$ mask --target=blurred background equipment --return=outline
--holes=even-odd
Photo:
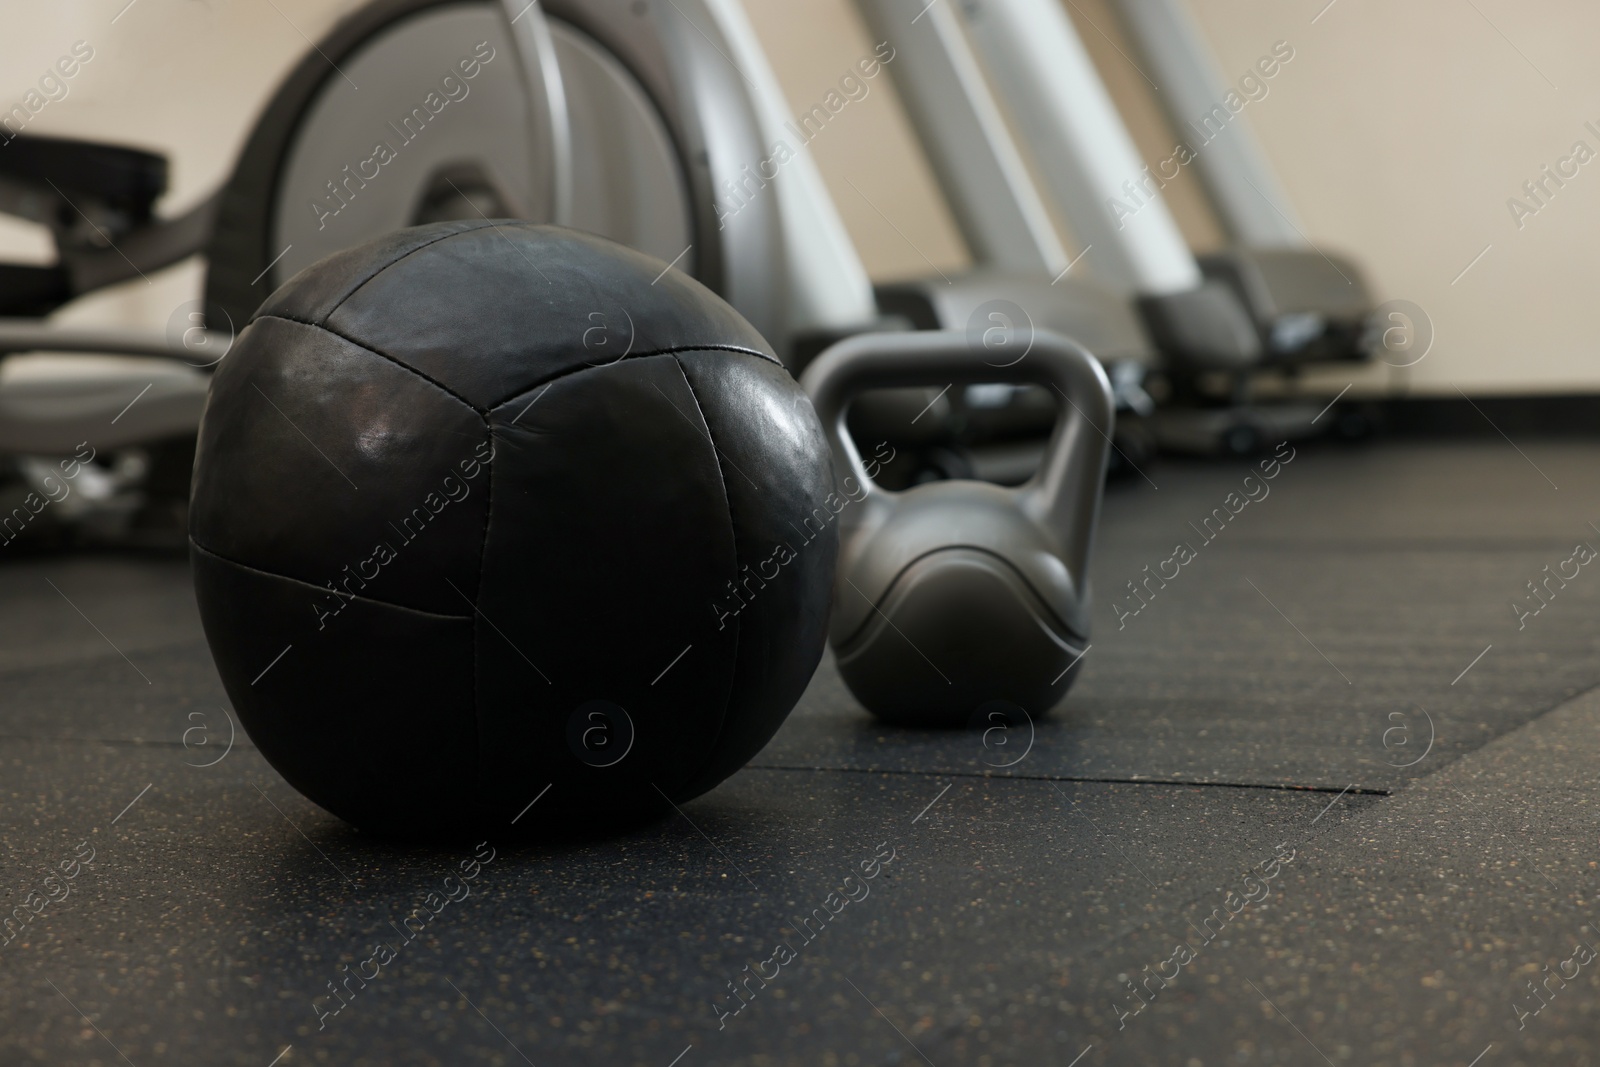
[[[0,210],[47,228],[57,255],[53,264],[0,263],[0,525],[6,545],[125,542],[181,546],[189,467],[208,379],[201,369],[209,351],[219,358],[228,342],[203,330],[199,313],[173,337],[123,330],[52,329],[38,320],[77,297],[167,266],[191,254],[208,231],[215,211],[213,200],[173,220],[158,219],[153,206],[167,188],[167,161],[159,155],[127,148],[19,133],[0,146]]]
[[[210,367],[251,309],[303,264],[391,229],[440,219],[514,216],[573,224],[649,252],[702,280],[758,325],[794,371],[828,343],[861,330],[955,328],[999,345],[1044,327],[1078,338],[1106,364],[1120,412],[1111,471],[1138,471],[1155,450],[1233,454],[1314,431],[1362,435],[1372,426],[1361,405],[1321,409],[1346,386],[1375,377],[1357,365],[1388,328],[1373,331],[1364,272],[1349,258],[1315,246],[1248,126],[1267,104],[1222,120],[1215,108],[1233,92],[1194,18],[1178,0],[1131,0],[1072,11],[1051,0],[986,0],[928,5],[909,0],[837,0],[807,10],[818,34],[858,38],[883,91],[858,107],[878,117],[900,105],[971,264],[921,254],[924,220],[893,220],[862,191],[869,178],[818,164],[856,134],[836,119],[814,153],[805,107],[794,108],[792,56],[775,69],[767,52],[783,16],[763,0],[549,0],[376,0],[273,13],[313,28],[243,131],[216,187],[169,194],[169,159],[152,150],[39,134],[72,110],[54,106],[0,151],[0,208],[49,234],[53,260],[0,267],[0,446],[8,457],[60,458],[58,439],[92,445],[107,488],[96,535],[139,527],[149,494],[153,529],[178,530],[186,449]],[[962,388],[877,391],[860,397],[851,416],[856,433],[899,446],[889,484],[969,475],[1017,485],[1036,467],[1055,404],[1036,387],[994,382]],[[138,305],[129,286],[160,290],[204,258],[203,294],[164,317],[165,332],[105,327],[105,336],[38,332],[41,317],[65,326]],[[1169,158],[1145,165],[1134,138],[1188,139],[1197,122],[1206,138],[1178,169],[1198,174],[1225,246],[1193,239],[1192,194],[1167,205]],[[917,276],[867,269],[885,256],[853,223],[868,209],[931,268]],[[1149,104],[1094,66],[1094,48],[1161,81],[1166,132],[1150,133]],[[1315,78],[1289,42],[1265,43],[1252,77]],[[22,466],[5,459],[0,477],[27,501]],[[85,64],[72,92],[88,93],[101,66]],[[921,157],[894,160],[912,192]],[[86,353],[165,358],[165,363],[87,359]],[[1378,368],[1404,388],[1412,363]],[[1406,321],[1431,337],[1425,311]],[[173,145],[193,155],[182,130],[172,130]]]

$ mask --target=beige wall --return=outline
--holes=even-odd
[[[1204,0],[1192,4],[1225,70],[1241,72],[1277,40],[1289,40],[1297,56],[1273,83],[1271,95],[1245,112],[1281,176],[1312,239],[1359,255],[1380,298],[1408,298],[1428,310],[1437,340],[1429,357],[1410,372],[1415,392],[1600,390],[1594,289],[1600,278],[1600,161],[1587,167],[1519,230],[1505,204],[1545,164],[1554,164],[1579,138],[1600,153],[1600,138],[1582,128],[1585,120],[1600,120],[1600,75],[1586,47],[1600,37],[1600,5],[1572,0],[1528,4],[1505,0],[1407,0],[1340,0],[1311,24],[1327,0]],[[1463,278],[1459,275],[1487,245],[1492,248]]]
[[[1600,152],[1600,140],[1582,126],[1600,118],[1600,73],[1586,52],[1600,36],[1600,5],[1562,0],[1531,6],[1504,0],[1338,0],[1312,24],[1327,0],[1195,0],[1197,14],[1226,71],[1242,71],[1278,39],[1292,43],[1297,57],[1245,113],[1277,167],[1312,239],[1359,256],[1379,297],[1413,299],[1431,314],[1438,339],[1428,359],[1408,372],[1362,371],[1363,388],[1405,387],[1431,393],[1600,390],[1592,291],[1600,276],[1600,162],[1585,168],[1519,231],[1505,205],[1523,183],[1581,139]],[[194,203],[223,179],[259,106],[288,67],[355,0],[134,0],[55,0],[48,4],[14,5],[0,40],[0,104],[9,108],[76,39],[90,42],[96,55],[70,83],[70,96],[39,113],[30,130],[116,140],[166,150],[175,162],[168,211]],[[887,77],[878,78],[870,95],[830,125],[812,148],[870,271],[882,278],[960,266],[966,254],[905,124]],[[871,44],[849,0],[745,0],[796,108],[816,102]],[[1150,159],[1170,150],[1150,88],[1107,39],[1117,33],[1103,0],[1073,0],[1074,17]],[[141,321],[157,327],[199,288],[199,268],[191,263],[89,300],[66,313],[79,321]],[[1190,177],[1170,189],[1174,210],[1192,242],[1208,247],[1220,238]],[[49,254],[37,231],[0,217],[0,256],[39,259]],[[1321,376],[1338,389],[1351,375],[1338,370]],[[1493,247],[1465,276],[1451,283],[1485,246]]]

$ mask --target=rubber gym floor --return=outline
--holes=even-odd
[[[791,720],[749,767],[668,819],[613,839],[491,851],[462,899],[431,898],[474,852],[376,844],[297,796],[229,726],[182,558],[111,554],[37,555],[0,561],[0,889],[7,912],[33,892],[30,921],[0,952],[0,1062],[63,1064],[497,1064],[786,1065],[1217,1064],[1508,1065],[1600,1063],[1595,924],[1600,914],[1594,771],[1600,764],[1600,577],[1584,566],[1600,536],[1600,443],[1494,437],[1302,446],[1260,498],[1231,515],[1246,464],[1161,462],[1110,488],[1095,561],[1096,627],[1077,687],[1046,720],[997,733],[883,729],[852,703],[827,659]],[[1193,556],[1141,602],[1126,584],[1162,572],[1180,542]],[[427,899],[429,921],[397,925]]]

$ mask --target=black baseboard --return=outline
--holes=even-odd
[[[1459,437],[1498,437],[1502,434],[1514,438],[1600,436],[1600,394],[1565,394],[1471,397],[1403,398],[1367,401],[1380,433],[1397,436]]]

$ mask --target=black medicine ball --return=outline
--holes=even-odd
[[[402,231],[313,264],[266,300],[215,374],[201,430],[189,523],[197,594],[208,643],[241,721],[265,758],[302,794],[354,825],[401,837],[584,830],[652,814],[710,789],[746,762],[769,740],[806,687],[823,650],[837,546],[834,524],[815,520],[833,487],[826,444],[811,405],[760,335],[711,291],[663,263],[595,236],[522,222],[446,222]]]

